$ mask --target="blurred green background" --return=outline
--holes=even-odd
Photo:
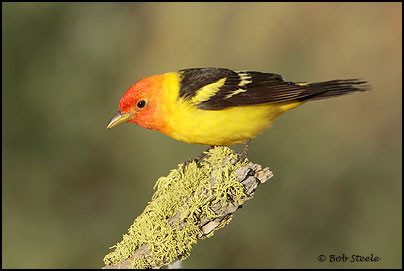
[[[212,237],[197,244],[183,266],[190,268],[398,268],[402,265],[402,3],[134,3],[2,3],[2,178],[2,256],[4,268],[98,268],[103,266],[103,258],[142,211],[151,198],[155,181],[183,161],[199,154],[206,146],[187,144],[135,125],[125,125],[109,130],[104,129],[117,108],[120,98],[131,84],[146,76],[194,67],[220,67],[278,73],[291,81],[319,81],[350,78],[363,78],[373,86],[374,91],[308,103],[283,115],[262,135],[251,142],[249,159],[274,171],[274,178],[257,190],[256,197],[236,213],[231,223]],[[319,263],[318,255],[367,255],[372,253],[382,259],[376,263]]]

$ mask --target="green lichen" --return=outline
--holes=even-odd
[[[182,171],[182,164],[178,165],[177,169],[171,171],[168,176],[159,178],[154,187],[156,191],[144,211],[134,222],[128,230],[127,234],[123,235],[123,240],[114,246],[115,250],[105,256],[104,261],[106,265],[116,265],[132,256],[136,249],[144,248],[144,257],[133,257],[130,268],[147,268],[166,265],[176,259],[184,259],[189,256],[192,247],[202,235],[199,222],[201,218],[208,219],[220,217],[222,215],[212,210],[212,206],[218,203],[223,207],[234,202],[241,204],[245,195],[243,186],[232,173],[238,168],[246,165],[248,161],[238,162],[234,165],[229,161],[238,157],[228,147],[216,147],[210,150],[206,158],[200,162],[200,168],[196,163],[192,163],[187,166],[185,172]],[[227,225],[231,219],[231,215],[227,215],[215,229],[203,237],[209,237],[213,235],[214,231]]]

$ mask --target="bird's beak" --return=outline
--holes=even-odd
[[[132,119],[132,117],[133,113],[121,113],[121,111],[118,111],[112,118],[107,126],[107,129],[110,129],[123,123],[126,123]]]

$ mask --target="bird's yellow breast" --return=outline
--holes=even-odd
[[[248,139],[253,138],[262,133],[265,128],[269,127],[276,118],[281,114],[301,104],[301,102],[288,102],[258,105],[230,107],[222,110],[207,110],[199,109],[191,100],[187,99],[178,98],[179,79],[177,73],[168,73],[166,77],[163,87],[166,102],[161,113],[165,115],[165,126],[159,131],[175,139],[189,143],[209,145],[228,145],[246,142]]]

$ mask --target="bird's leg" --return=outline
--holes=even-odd
[[[241,161],[241,162],[245,160],[247,158],[249,146],[251,139],[248,139],[244,148],[243,151],[237,153],[238,157],[236,161],[237,162]]]
[[[183,172],[184,172],[187,165],[194,161],[195,161],[198,167],[200,167],[199,162],[202,158],[206,156],[209,151],[210,150],[216,146],[211,146],[199,155],[194,158],[192,158],[184,162],[182,168]]]

